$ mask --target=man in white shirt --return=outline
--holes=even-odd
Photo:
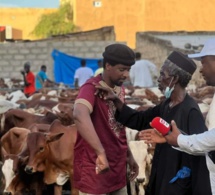
[[[156,80],[157,73],[157,69],[155,65],[151,62],[150,61],[141,59],[141,54],[138,52],[135,53],[136,60],[135,64],[131,67],[130,74],[130,80],[133,86],[136,87],[153,87],[154,85],[154,80]]]
[[[75,88],[78,88],[82,86],[89,78],[93,77],[94,74],[92,69],[88,67],[86,67],[86,60],[82,59],[81,62],[81,67],[76,70],[75,73],[74,77],[75,83]]]
[[[196,135],[182,135],[180,131],[178,129],[174,121],[171,122],[172,128],[172,132],[165,136],[166,139],[169,144],[179,147],[178,149],[188,153],[191,154],[197,155],[204,154],[206,155],[207,165],[208,169],[210,173],[210,177],[211,187],[213,195],[215,195],[215,127],[214,127],[209,131]],[[197,60],[201,60],[202,66],[201,70],[200,71],[206,81],[207,85],[215,86],[215,39],[209,39],[204,45],[204,46],[200,53],[187,55],[189,57]]]

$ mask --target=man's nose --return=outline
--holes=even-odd
[[[129,76],[129,71],[124,71],[124,75],[127,79]]]
[[[158,83],[162,82],[161,81],[161,76],[159,76],[157,80]]]

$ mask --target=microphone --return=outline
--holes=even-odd
[[[164,136],[170,133],[171,131],[171,125],[163,119],[159,117],[155,117],[151,122],[151,126],[157,130]],[[183,131],[179,129],[179,130],[182,134],[186,135],[188,134]]]
[[[157,130],[164,136],[168,134],[171,129],[171,127],[169,123],[168,123],[163,119],[159,117],[155,117],[151,122],[151,126]]]

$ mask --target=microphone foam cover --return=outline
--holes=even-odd
[[[155,117],[151,122],[151,126],[160,132],[163,136],[167,135],[171,128],[170,124],[168,123],[163,119],[159,117]]]

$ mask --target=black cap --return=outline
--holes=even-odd
[[[167,59],[169,60],[176,65],[185,71],[191,74],[192,75],[195,71],[197,67],[195,63],[185,55],[182,53],[178,51],[173,51],[168,57]]]
[[[106,47],[104,53],[103,51],[103,56],[107,61],[108,62],[112,65],[111,62],[115,64],[121,64],[129,66],[133,65],[135,62],[135,54],[133,50],[127,46],[122,44],[112,44]]]

